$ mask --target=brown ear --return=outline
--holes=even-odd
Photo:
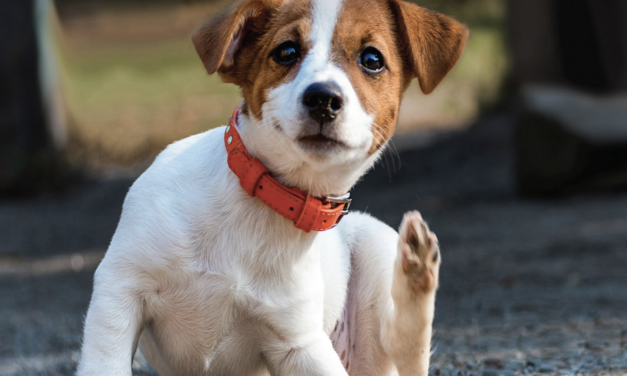
[[[221,68],[227,69],[233,65],[236,54],[254,27],[258,29],[263,19],[267,18],[269,9],[267,0],[240,0],[226,11],[204,24],[193,34],[192,39],[196,50],[209,74],[213,74]]]
[[[434,90],[454,66],[462,54],[469,35],[468,29],[462,24],[452,18],[407,2],[398,0],[391,0],[391,8],[396,14],[401,50],[406,52],[409,66],[413,71],[413,76],[418,77],[420,86],[423,93],[428,94]]]

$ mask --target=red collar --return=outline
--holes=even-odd
[[[286,187],[271,177],[269,171],[260,160],[251,156],[244,146],[236,128],[239,106],[234,112],[226,129],[224,139],[228,156],[227,160],[230,168],[240,180],[241,187],[252,197],[256,197],[279,214],[293,222],[296,227],[308,233],[312,231],[324,231],[335,227],[347,212],[351,201],[348,195],[338,198],[327,197],[323,198],[313,197],[298,189]]]

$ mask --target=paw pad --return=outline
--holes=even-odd
[[[408,277],[410,286],[415,293],[424,293],[433,291],[437,288],[440,259],[439,243],[436,235],[430,231],[427,224],[418,212],[410,212],[404,215],[400,230],[399,252],[401,252],[403,273]]]

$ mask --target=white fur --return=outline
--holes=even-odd
[[[352,375],[396,375],[395,363],[402,375],[427,375],[430,334],[435,290],[418,296],[410,294],[407,279],[399,265],[398,233],[365,214],[350,214],[334,230],[306,234],[254,197],[249,197],[240,186],[238,179],[228,168],[223,140],[223,127],[171,144],[133,185],[124,203],[122,217],[106,255],[96,272],[93,296],[85,323],[84,341],[78,375],[131,375],[131,362],[137,343],[152,366],[162,375],[347,375],[346,366]],[[329,62],[330,42],[341,1],[315,0],[312,32],[313,52],[307,55],[295,80],[274,90],[263,108],[263,116],[241,116],[238,126],[249,152],[260,158],[281,182],[306,189],[313,195],[346,193],[379,156],[367,154],[374,135],[370,132],[372,117],[365,113],[346,74]],[[301,149],[294,138],[302,115],[294,101],[308,85],[319,80],[335,80],[347,97],[345,118],[339,123],[341,138],[350,148],[321,157]]]

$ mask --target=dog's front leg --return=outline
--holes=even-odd
[[[410,212],[404,216],[399,233],[398,253],[394,268],[394,278],[392,288],[393,304],[390,305],[387,315],[383,318],[381,338],[384,349],[394,362],[400,375],[405,376],[414,375],[427,376],[429,367],[430,350],[436,291],[437,287],[440,262],[440,254],[437,239],[428,227],[418,212]]]
[[[335,351],[329,338],[321,329],[320,333],[316,333],[306,344],[301,344],[296,346],[291,345],[287,342],[277,342],[270,345],[265,351],[264,356],[268,363],[268,368],[273,376],[347,376],[347,372],[341,362],[338,355]]]
[[[115,276],[108,272],[99,270],[95,277],[94,290],[86,318],[81,358],[77,372],[77,376],[112,375],[132,375],[132,360],[142,328],[142,307],[140,298],[133,292],[125,279],[120,276]]]

